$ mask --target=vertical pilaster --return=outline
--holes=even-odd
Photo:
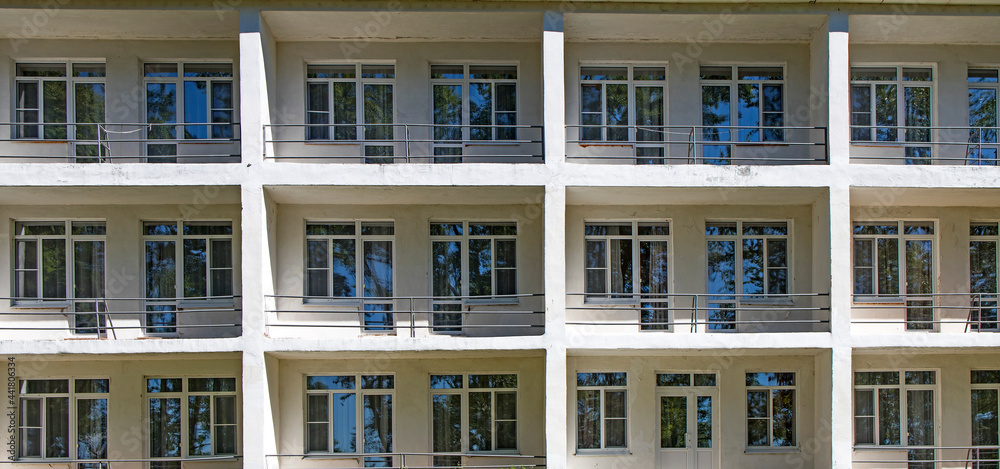
[[[542,56],[542,77],[544,144],[545,148],[544,155],[546,164],[560,166],[565,160],[566,135],[565,126],[565,50],[563,26],[563,13],[554,11],[546,11],[543,17]]]
[[[853,287],[852,276],[852,256],[848,255],[852,251],[850,201],[850,189],[848,181],[836,182],[830,187],[831,285],[831,328],[833,343],[831,362],[831,409],[830,422],[832,461],[832,468],[851,468],[853,441],[853,381],[851,336],[851,311]]]
[[[272,154],[274,149],[265,144],[265,126],[270,124],[271,97],[275,88],[275,42],[265,21],[257,9],[241,9],[239,41],[240,74],[239,79],[240,93],[241,150],[243,163],[252,164],[262,161],[265,153]]]
[[[827,24],[828,84],[827,88],[829,143],[830,164],[834,166],[841,166],[850,164],[850,72],[849,51],[848,14],[838,12],[830,15]]]
[[[544,213],[545,221],[544,246],[544,271],[546,303],[545,316],[546,357],[545,416],[546,438],[546,466],[551,469],[566,469],[568,451],[567,440],[567,426],[566,337],[565,315],[566,295],[566,265],[565,242],[566,210],[566,190],[564,186],[551,183],[545,189]]]

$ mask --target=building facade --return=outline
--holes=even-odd
[[[1000,228],[997,103],[1000,86],[1000,17],[994,2],[890,1],[876,4],[829,2],[325,2],[242,0],[194,1],[10,0],[0,9],[0,182],[0,351],[9,363],[4,466],[106,469],[445,467],[654,468],[1000,468],[1000,318],[997,313]]]

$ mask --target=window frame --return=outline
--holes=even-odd
[[[971,303],[973,310],[979,309],[978,321],[969,323],[972,330],[993,332],[1000,329],[1000,322],[991,318],[986,320],[982,319],[983,311],[996,312],[1000,295],[1000,221],[994,220],[979,220],[973,219],[969,221],[970,231],[969,235],[970,265],[969,279],[970,283],[969,287]],[[993,261],[996,278],[990,285],[995,292],[975,292],[972,283],[972,277],[975,266],[972,261],[972,244],[977,242],[982,243],[992,243],[995,255]],[[997,228],[997,234],[973,234],[974,226],[992,226]]]
[[[870,368],[856,369],[852,371],[852,446],[856,448],[883,448],[889,451],[900,448],[906,448],[907,460],[918,464],[920,460],[909,460],[909,454],[910,448],[925,448],[924,446],[913,446],[909,444],[909,417],[907,409],[908,398],[907,391],[924,391],[929,390],[933,392],[934,415],[934,442],[941,442],[942,407],[941,402],[941,369],[932,367],[920,368],[909,367],[892,370]],[[878,444],[878,432],[880,421],[878,398],[878,392],[882,389],[899,389],[900,444],[896,445],[884,444]],[[857,444],[857,428],[856,391],[860,390],[872,390],[873,396],[873,418],[874,444]],[[857,373],[883,373],[881,372],[897,373],[900,383],[896,385],[858,385],[853,383],[856,379]],[[906,372],[934,372],[935,384],[906,384]],[[933,446],[926,448],[936,453],[937,449]]]
[[[101,123],[107,120],[107,97],[106,93],[107,79],[107,65],[105,60],[57,60],[39,60],[17,61],[13,64],[13,86],[14,92],[11,96],[11,109],[14,123],[18,125],[10,132],[15,140],[64,142],[85,141],[90,140],[77,138],[76,125],[76,84],[100,84],[105,86],[105,100],[103,104],[105,115],[101,118]],[[58,127],[66,127],[66,138],[44,138],[44,82],[64,82],[66,89],[66,122],[53,124]],[[18,65],[65,65],[65,75],[60,77],[38,77],[22,76],[17,73]],[[33,82],[37,83],[37,108],[24,108],[18,106],[17,89],[19,84]],[[74,69],[76,65],[85,66],[100,66],[104,68],[103,76],[82,77],[74,76]],[[22,111],[34,111],[38,113],[36,122],[21,122],[20,117]],[[26,137],[21,134],[21,127],[35,126],[38,137]],[[88,125],[95,125],[90,123],[84,123]]]
[[[461,457],[468,455],[519,455],[521,450],[520,440],[522,427],[520,386],[521,380],[520,373],[516,371],[487,371],[483,372],[428,372],[428,388],[429,420],[428,435],[433,445],[434,428],[433,413],[435,395],[459,395],[461,404],[461,453],[441,453],[445,456],[450,455]],[[469,434],[471,430],[470,417],[470,400],[468,395],[473,392],[488,392],[491,396],[491,445],[494,449],[489,450],[471,451]],[[517,417],[515,421],[515,449],[495,449],[497,443],[496,420],[496,396],[497,392],[508,393],[514,393],[517,410]],[[470,375],[483,376],[513,375],[517,383],[517,387],[511,388],[470,388]],[[431,388],[430,383],[430,376],[462,376],[462,388]],[[502,421],[510,421],[508,418]]]
[[[395,221],[383,219],[354,219],[352,220],[305,220],[303,227],[304,231],[303,256],[304,254],[303,269],[305,273],[303,284],[303,290],[304,303],[361,307],[364,303],[364,263],[357,260],[364,259],[364,241],[390,241],[392,248],[391,266],[393,270],[392,279],[392,291],[396,292],[396,277],[395,270],[397,266],[396,260],[397,252],[395,229]],[[327,268],[309,268],[309,244],[310,240],[355,240],[355,296],[351,297],[315,296],[308,295],[308,271],[313,270],[324,270],[332,273],[332,251],[327,243]],[[355,227],[355,235],[308,235],[308,229],[309,225],[351,225]],[[393,235],[362,235],[362,226],[369,224],[389,224],[393,230]],[[332,293],[332,275],[328,275],[327,283],[328,293]]]
[[[454,301],[443,299],[449,297],[435,297],[433,292],[434,284],[433,266],[434,260],[433,246],[434,242],[453,241],[460,241],[461,249],[462,288],[461,297],[453,297],[461,301],[461,306],[488,305],[519,305],[519,297],[510,295],[518,295],[520,279],[518,272],[521,268],[521,250],[517,247],[522,236],[522,223],[515,219],[504,220],[488,219],[481,219],[471,220],[466,218],[461,220],[453,219],[431,219],[427,226],[430,244],[428,264],[431,283],[429,295],[433,297],[435,302],[441,304],[446,304]],[[478,298],[469,298],[470,280],[471,275],[469,257],[471,253],[470,241],[476,239],[491,239],[491,249],[493,254],[491,258],[491,289],[494,293],[488,297]],[[513,240],[515,248],[515,277],[513,294],[499,295],[495,293],[497,285],[496,267],[497,259],[495,246],[497,240]],[[470,225],[512,225],[518,234],[512,235],[472,235],[469,230]],[[438,224],[462,224],[463,235],[434,235],[430,234],[432,226]],[[461,312],[444,311],[441,313],[460,314]]]
[[[667,242],[667,272],[668,276],[667,289],[668,294],[673,291],[674,277],[673,226],[672,219],[632,219],[628,220],[600,219],[584,219],[583,259],[585,302],[589,304],[606,304],[611,305],[626,304],[631,305],[638,304],[642,295],[641,291],[641,279],[640,242],[644,241],[661,242]],[[611,275],[606,275],[605,282],[606,293],[596,293],[586,292],[587,286],[586,273],[590,270],[604,270],[610,272],[612,268],[609,259],[605,258],[605,269],[586,267],[587,243],[591,241],[603,241],[607,242],[613,239],[620,240],[630,240],[632,244],[632,278],[640,281],[633,280],[632,292],[614,293],[610,291],[612,280]],[[631,225],[632,235],[586,235],[587,225],[626,225]],[[639,235],[638,228],[642,224],[649,224],[666,225],[668,234],[664,235]],[[606,256],[610,256],[610,251],[606,248]]]
[[[598,391],[600,396],[599,407],[600,413],[599,417],[601,433],[600,442],[600,448],[581,448],[579,431],[580,425],[580,415],[579,408],[574,414],[575,436],[576,440],[575,449],[575,455],[582,455],[628,454],[631,452],[630,439],[631,435],[630,428],[629,383],[629,371],[610,371],[601,369],[599,370],[576,370],[576,377],[573,381],[577,400],[579,400],[579,391]],[[610,392],[624,392],[624,418],[612,417],[613,420],[624,420],[624,437],[625,447],[607,447],[607,436],[606,425],[608,418],[606,414],[606,393]],[[582,386],[578,384],[580,374],[605,374],[608,373],[621,373],[625,375],[625,386]]]
[[[141,397],[143,401],[143,416],[140,423],[144,428],[144,454],[151,464],[159,462],[170,462],[177,461],[178,465],[183,467],[184,462],[225,457],[239,458],[242,453],[242,383],[240,377],[229,373],[219,373],[210,375],[151,375],[142,377],[143,384]],[[151,425],[150,400],[157,399],[180,399],[180,426],[179,445],[181,457],[163,457],[167,461],[151,458],[152,439],[149,430]],[[213,399],[210,412],[212,443],[212,455],[194,456],[189,455],[190,441],[190,415],[189,400],[190,396],[208,396]],[[189,380],[202,378],[213,379],[235,379],[235,391],[190,391]],[[217,424],[215,397],[234,396],[235,424]],[[216,454],[215,428],[219,426],[234,426],[234,453]],[[150,379],[182,379],[183,391],[150,392],[147,387]]]
[[[786,142],[786,138],[783,129],[787,126],[788,108],[788,62],[728,62],[705,62],[699,63],[698,89],[699,93],[699,122],[705,129],[717,127],[725,128],[727,126],[704,126],[704,86],[729,86],[730,94],[730,127],[739,127],[739,110],[740,106],[739,93],[740,85],[755,85],[759,87],[763,98],[763,86],[767,85],[780,86],[782,92],[781,101],[782,126],[778,127],[769,126],[765,125],[765,114],[778,114],[774,112],[765,112],[765,107],[762,99],[758,107],[757,117],[759,124],[756,128],[759,133],[757,140],[740,140],[739,135],[740,131],[749,129],[728,129],[730,144],[738,145],[742,143],[753,142],[779,144]],[[781,68],[781,80],[756,80],[740,78],[740,68]],[[729,67],[731,79],[701,79],[701,67]],[[766,129],[776,129],[780,138],[774,139],[766,139]],[[726,140],[720,140],[720,145],[726,145]],[[710,140],[702,139],[704,143],[711,143]]]
[[[363,464],[365,458],[379,456],[364,456],[371,453],[364,452],[366,439],[365,428],[364,397],[371,395],[389,395],[391,402],[390,410],[392,414],[390,425],[391,443],[395,446],[396,418],[398,413],[395,408],[397,404],[396,394],[397,386],[397,377],[395,373],[384,373],[380,372],[370,373],[361,372],[357,373],[345,373],[323,371],[314,373],[303,373],[302,381],[303,391],[303,435],[304,453],[310,457],[319,457],[333,455],[357,455]],[[355,394],[355,452],[335,452],[333,442],[335,431],[335,425],[333,419],[333,405],[329,405],[327,426],[328,430],[328,451],[315,451],[309,449],[309,425],[322,422],[310,422],[309,417],[309,395],[321,395],[328,396],[331,400],[333,394]],[[308,381],[309,377],[333,377],[331,376],[344,377],[349,376],[355,379],[355,389],[342,389],[308,390]],[[380,388],[376,389],[363,388],[362,376],[390,376],[393,381],[393,387],[389,389]]]
[[[856,283],[856,272],[855,241],[859,239],[869,239],[873,240],[872,244],[873,274],[872,294],[862,294],[852,293],[852,304],[864,303],[902,304],[906,289],[906,254],[905,241],[909,240],[918,241],[931,241],[933,266],[931,274],[932,284],[931,288],[932,292],[937,288],[940,265],[939,254],[939,246],[940,220],[932,218],[899,218],[890,220],[882,219],[873,220],[863,219],[852,220],[851,224],[852,292]],[[878,294],[878,273],[876,246],[879,238],[897,238],[897,264],[899,268],[899,275],[898,294],[893,296]],[[895,223],[897,226],[897,234],[891,235],[879,235],[853,234],[856,225],[886,225]],[[906,223],[930,223],[934,230],[934,234],[928,235],[904,235]]]
[[[148,124],[148,84],[176,84],[175,118],[174,129],[180,132],[170,139],[164,139],[164,144],[225,142],[234,138],[213,138],[213,130],[216,126],[232,128],[238,121],[239,111],[239,68],[232,59],[214,59],[180,60],[172,59],[158,60],[154,59],[141,61],[140,66],[142,93],[142,123]],[[204,127],[208,130],[205,138],[187,138],[185,134],[186,124],[186,100],[185,82],[206,81],[206,112],[208,123],[194,123],[189,127]],[[226,65],[230,67],[231,77],[185,77],[185,65]],[[214,108],[212,85],[218,82],[228,82],[231,86],[232,108]],[[176,65],[177,77],[146,77],[145,65]],[[232,112],[231,122],[213,123],[212,111]],[[147,138],[147,144],[156,144],[157,138]],[[146,155],[148,156],[163,157],[160,155]],[[171,128],[168,124],[162,128]]]
[[[637,107],[635,89],[645,87],[660,87],[662,94],[662,105],[661,114],[663,122],[662,127],[669,127],[668,113],[669,109],[668,94],[669,64],[661,61],[580,61],[576,68],[578,109],[577,116],[579,124],[578,132],[580,142],[589,145],[614,145],[631,142],[634,147],[641,148],[637,128]],[[626,140],[609,139],[609,130],[623,126],[612,126],[607,123],[607,84],[624,84],[627,88],[627,107]],[[584,114],[597,114],[583,111],[583,90],[585,85],[600,85],[601,103],[600,124],[595,125],[585,124]],[[627,68],[627,76],[626,80],[603,80],[583,79],[583,69],[591,67]],[[663,68],[664,78],[660,80],[636,80],[634,72],[634,68]],[[640,141],[651,147],[662,148],[665,140],[671,140],[664,135],[654,135],[653,139]],[[593,139],[583,137],[587,128],[595,128],[600,130],[600,137]],[[663,156],[648,156],[648,158],[662,160]]]
[[[971,404],[972,394],[977,390],[994,391],[998,397],[998,402],[1000,402],[1000,381],[989,383],[972,383],[971,374],[979,371],[1000,372],[995,368],[991,369],[985,368],[971,368],[970,373],[970,408]],[[975,430],[976,426],[975,419],[975,414],[972,414],[971,429],[973,430],[971,435],[973,440],[971,443],[972,448],[976,448],[987,445],[975,445],[974,441],[976,434]],[[986,455],[986,460],[991,460],[1000,455],[996,449],[988,450],[991,454]],[[977,454],[982,459],[982,454]],[[1000,441],[1000,435],[998,435],[998,441]],[[971,411],[975,412],[974,406]]]
[[[705,230],[705,252],[708,253],[708,243],[714,240],[719,241],[734,241],[734,247],[735,289],[736,303],[789,305],[791,292],[794,292],[794,270],[795,263],[793,242],[795,237],[794,226],[794,219],[786,219],[774,218],[770,219],[746,218],[724,219],[708,218],[704,220]],[[763,293],[756,295],[743,293],[743,242],[747,239],[760,239],[767,254],[768,240],[785,240],[786,244],[785,252],[786,292],[778,294],[771,294],[767,293],[770,284],[768,274],[769,270],[778,269],[767,267],[768,255],[763,256],[764,263],[763,267],[764,275]],[[743,235],[743,225],[765,224],[770,223],[785,223],[788,235]],[[707,231],[709,224],[736,223],[736,235],[708,235]],[[706,254],[706,292],[710,281],[709,259]],[[710,297],[716,295],[709,292]],[[726,296],[724,293],[717,296]]]
[[[100,241],[104,243],[105,261],[103,283],[106,289],[107,271],[107,220],[85,218],[80,219],[45,220],[41,219],[17,219],[11,220],[12,241],[11,270],[11,291],[15,292],[15,296],[11,301],[11,306],[17,308],[30,308],[34,307],[49,308],[70,308],[76,300],[74,288],[75,282],[75,255],[74,242],[79,241]],[[43,271],[40,266],[43,239],[61,239],[65,241],[64,248],[63,268],[65,272],[65,290],[61,298],[46,299],[43,295]],[[64,227],[64,235],[23,235],[17,234],[16,227],[18,223],[55,225],[62,223]],[[37,269],[27,269],[19,266],[17,253],[19,241],[36,241],[36,261],[39,265]],[[28,272],[32,270],[36,271],[36,287],[38,291],[38,297],[20,297],[16,296],[19,289],[18,272]],[[105,229],[105,235],[74,235],[72,231],[74,223],[99,224],[103,225]],[[97,300],[99,305],[103,298],[80,298],[87,300]]]
[[[398,107],[397,98],[397,62],[393,59],[389,60],[343,61],[309,61],[304,64],[305,139],[308,143],[341,144],[364,144],[368,142],[364,129],[366,125],[396,125]],[[355,134],[353,138],[340,139],[336,137],[336,128],[350,128],[348,123],[340,126],[335,125],[335,108],[334,83],[355,83]],[[393,114],[392,124],[367,124],[367,117],[365,111],[364,89],[365,85],[389,85],[392,90],[392,104]],[[321,111],[310,111],[310,88],[311,84],[324,84],[327,88],[327,124],[310,124],[309,113],[325,113]],[[337,66],[342,67],[353,66],[355,70],[355,78],[310,78],[308,70],[312,66]],[[384,66],[393,68],[393,78],[363,78],[363,70],[364,66]],[[311,138],[310,130],[314,128],[326,128],[328,137],[324,138]],[[394,143],[390,140],[385,145],[391,147]]]
[[[509,142],[517,140],[516,136],[521,114],[521,64],[519,60],[505,61],[481,60],[483,61],[439,61],[431,62],[428,67],[430,102],[429,122],[434,123],[434,87],[441,85],[458,85],[462,87],[462,117],[461,140],[438,139],[434,138],[434,146],[438,148],[445,148],[459,146],[468,146],[506,144],[517,144]],[[492,91],[491,102],[491,119],[490,138],[486,139],[472,139],[471,130],[474,126],[471,122],[471,84],[492,84],[492,90],[496,90],[496,85],[515,85],[515,108],[513,112],[496,110],[497,97],[496,93]],[[498,66],[515,67],[516,78],[511,79],[477,78],[471,78],[471,68],[481,66],[485,67]],[[498,124],[496,115],[502,113],[515,113],[515,122],[512,128],[515,132],[515,139],[510,139],[499,138],[498,132],[502,127]],[[451,66],[463,68],[463,78],[433,78],[433,70],[434,66]],[[463,155],[435,155],[439,158],[461,158]]]
[[[1000,155],[1000,148],[998,148],[998,137],[995,130],[992,134],[985,132],[975,133],[977,128],[981,129],[985,127],[974,126],[971,106],[967,105],[968,119],[970,130],[969,141],[971,145],[980,145],[977,149],[968,149],[967,154],[967,164],[989,165],[996,165]],[[966,82],[970,99],[973,90],[983,90],[992,91],[994,98],[992,104],[994,110],[1000,110],[1000,69],[995,65],[986,65],[980,66],[969,64],[966,71],[967,78]],[[973,82],[972,78],[968,76],[972,71],[991,72],[997,75],[997,81],[983,81]],[[984,158],[982,151],[993,150],[994,159]],[[1000,125],[1000,120],[999,122],[994,114],[994,125]],[[982,153],[974,153],[978,150]],[[977,154],[977,158],[972,157]]]
[[[937,85],[940,78],[936,63],[902,62],[891,63],[853,62],[849,64],[849,99],[853,102],[853,91],[856,86],[867,86],[869,90],[869,126],[853,125],[854,108],[850,105],[851,123],[850,145],[879,144],[883,142],[905,146],[909,143],[924,143],[917,140],[907,140],[905,119],[906,113],[905,88],[929,88],[929,126],[933,129],[937,124],[936,99],[938,94]],[[877,126],[877,117],[876,88],[877,84],[891,84],[896,86],[896,93],[895,126]],[[879,69],[894,69],[896,76],[895,80],[868,80],[854,79],[854,69]],[[928,69],[931,73],[930,81],[904,80],[903,75],[904,69]],[[893,129],[895,140],[879,140],[876,132],[880,129]],[[870,130],[870,138],[863,140],[855,139],[854,132],[855,128]],[[932,145],[927,143],[928,148]]]
[[[748,386],[744,378],[744,411],[743,442],[746,452],[754,452],[758,453],[800,451],[799,417],[801,413],[801,398],[799,390],[801,383],[799,370],[783,369],[779,371],[761,371],[754,369],[746,369],[745,375],[762,373],[771,374],[780,374],[789,373],[793,375],[795,380],[795,385],[768,385]],[[795,401],[793,410],[793,429],[795,440],[793,445],[779,446],[773,445],[774,437],[774,398],[772,393],[776,390],[793,390]],[[750,392],[766,392],[768,396],[767,404],[768,412],[766,418],[752,418],[756,420],[767,420],[768,435],[768,445],[749,445],[749,424],[751,419],[749,415],[749,401],[748,397]]]
[[[106,459],[93,459],[93,464],[78,458],[79,452],[79,411],[78,400],[94,400],[105,399],[107,407],[105,417],[106,432],[104,436],[105,446],[110,439],[111,419],[110,405],[111,397],[110,377],[105,376],[73,376],[75,377],[57,378],[38,377],[30,378],[20,378],[18,383],[17,404],[15,411],[17,415],[17,432],[13,435],[17,442],[15,461],[50,461],[53,465],[63,461],[80,461],[75,463],[81,467],[92,465],[98,467],[107,468]],[[47,410],[44,404],[45,399],[51,397],[66,397],[68,401],[68,411],[67,432],[69,437],[67,443],[68,457],[46,457],[44,448],[47,433],[46,418]],[[61,381],[68,380],[68,389],[66,393],[28,393],[26,389],[27,381]],[[24,440],[22,436],[23,431],[28,428],[40,428],[39,437],[44,445],[39,449],[41,456],[22,456]],[[28,427],[24,421],[24,400],[39,400],[43,402],[39,416],[41,427]],[[76,380],[105,380],[108,385],[108,392],[76,392]]]

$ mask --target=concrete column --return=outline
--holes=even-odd
[[[565,51],[563,25],[563,13],[554,11],[546,11],[543,17],[542,58],[542,80],[544,140],[544,157],[547,165],[561,165],[565,160],[566,137],[565,124]]]
[[[828,120],[829,152],[831,165],[836,166],[848,165],[850,154],[850,78],[848,19],[848,14],[838,12],[830,15],[827,22],[828,30]]]
[[[546,448],[546,466],[551,469],[566,469],[569,448],[567,444],[568,427],[566,427],[567,415],[566,350],[565,346],[566,328],[565,324],[566,286],[565,228],[566,224],[566,197],[565,186],[551,184],[546,187],[544,206],[544,256],[545,312],[546,362],[545,404]]]
[[[849,182],[836,182],[830,189],[830,207],[831,317],[831,329],[833,340],[831,364],[831,395],[832,399],[829,430],[831,434],[832,468],[851,468],[853,441],[853,381],[851,335],[851,310],[853,289],[852,274],[852,239]]]
[[[271,123],[271,96],[275,96],[276,44],[265,21],[257,9],[240,9],[239,51],[240,65],[240,100],[241,144],[242,162],[249,164],[261,162],[265,153],[273,155],[273,145],[264,145],[264,126]]]

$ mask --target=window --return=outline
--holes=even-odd
[[[392,163],[394,151],[392,144],[394,129],[393,92],[395,80],[395,66],[384,64],[343,64],[339,65],[307,65],[307,140],[326,140],[365,141],[363,148],[367,163]],[[382,139],[390,142],[379,143]]]
[[[437,332],[460,332],[463,321],[461,310],[464,304],[516,302],[516,298],[509,297],[517,294],[517,254],[516,250],[517,224],[513,222],[436,222],[429,225],[432,248],[432,294],[434,298],[433,330]],[[506,294],[507,298],[497,298]]]
[[[702,156],[707,164],[727,164],[732,157],[732,146],[728,144],[710,144],[707,142],[743,142],[784,141],[784,109],[784,67],[752,66],[728,66],[701,66],[700,71],[702,98],[702,140],[707,143],[702,146]]]
[[[68,140],[75,141],[75,154],[78,162],[94,162],[98,154],[98,124],[105,122],[105,65],[101,63],[17,63],[16,67],[15,114],[18,125],[15,130],[15,138],[24,139]]]
[[[732,222],[706,222],[707,251],[708,267],[707,294],[716,295],[709,298],[708,325],[710,330],[735,330],[737,326],[736,308],[739,300],[789,294],[789,222],[759,222],[737,221]]]
[[[177,140],[233,139],[233,128],[234,105],[233,66],[227,63],[145,63],[144,68],[146,103],[146,123],[150,125],[147,136],[148,140],[164,140],[168,142],[147,144],[147,155],[159,162],[176,162]]]
[[[357,222],[329,223],[323,222],[307,223],[306,230],[307,251],[305,296],[331,298],[363,298],[364,321],[365,331],[381,331],[392,330],[393,262],[394,222]],[[362,295],[357,294],[360,280]]]
[[[663,163],[665,157],[663,144],[664,140],[666,69],[663,65],[596,65],[580,67],[581,93],[580,141],[630,142],[634,144],[638,163]]]
[[[463,141],[517,140],[517,128],[504,126],[517,126],[517,89],[518,69],[516,65],[443,65],[431,65],[431,78],[433,99],[434,147],[435,163],[461,162]]]
[[[21,459],[68,459],[87,460],[107,459],[107,430],[109,379],[28,379],[20,382],[19,447],[18,454]],[[81,463],[76,464],[78,469],[108,469],[107,462]],[[75,454],[73,447],[75,441]]]
[[[930,142],[931,110],[933,70],[929,68],[891,66],[887,67],[851,67],[852,142]],[[907,145],[905,155],[906,164],[929,164],[931,157],[931,145]],[[899,116],[904,116],[901,125]]]
[[[89,334],[98,333],[98,322],[103,328],[104,318],[99,319],[97,313],[106,311],[104,284],[105,266],[105,221],[60,221],[56,222],[40,221],[15,221],[14,243],[15,251],[14,279],[17,304],[69,303],[75,313],[72,329],[75,333]]]
[[[336,376],[306,376],[306,453],[392,453],[394,375],[340,375]],[[364,457],[364,467],[392,467],[392,457]]]
[[[143,222],[143,238],[145,249],[146,333],[168,334],[177,333],[177,310],[184,307],[183,300],[203,302],[210,300],[229,302],[233,296],[233,231],[231,222],[220,222],[173,221],[167,222]]]
[[[670,222],[634,222],[612,222],[590,223],[585,224],[586,264],[586,290],[588,301],[610,300],[641,301],[640,326],[642,330],[668,330],[671,326],[668,311]]]
[[[794,372],[757,372],[746,374],[747,402],[747,447],[796,447],[796,377]]]
[[[517,382],[517,374],[476,374],[456,375],[430,375],[430,382],[432,405],[432,437],[434,453],[497,452],[516,452],[518,448],[517,431]],[[458,467],[462,465],[461,454],[450,456],[434,456],[434,467]],[[463,430],[463,421],[467,427]]]
[[[627,449],[627,374],[623,372],[597,372],[595,373],[577,373],[577,450]]]
[[[997,127],[998,123],[996,114],[999,84],[998,83],[998,69],[973,69],[968,69],[969,120],[970,132],[969,141],[972,145],[968,152],[969,164],[978,165],[989,165],[993,166],[997,164]]]
[[[998,405],[998,392],[1000,392],[1000,370],[971,370],[971,408],[972,442],[973,447],[988,446],[994,448],[973,448],[972,460],[983,462],[974,463],[971,467],[975,469],[996,469],[1000,460],[1000,452],[996,448],[1000,443],[1000,423],[997,418],[1000,413]]]
[[[998,330],[997,302],[998,298],[998,278],[997,274],[998,258],[998,241],[1000,241],[1000,229],[997,222],[972,222],[970,226],[970,291],[972,295],[971,302],[970,327],[974,330],[987,331],[994,331]]]
[[[855,443],[859,446],[881,446],[932,447],[935,443],[935,407],[934,396],[936,385],[936,371],[873,372],[855,372]],[[933,449],[909,449],[908,453],[909,469],[931,469],[935,467],[933,462],[923,463],[913,461],[931,461],[935,459]]]
[[[146,396],[148,400],[149,422],[149,456],[152,460],[150,469],[182,469],[182,464],[177,459],[230,455],[237,455],[238,425],[237,381],[233,378],[193,378],[147,378]],[[175,461],[155,461],[161,458],[171,458]]]
[[[907,330],[929,330],[934,328],[933,292],[934,260],[934,223],[929,221],[855,222],[853,227],[854,239],[854,297],[905,297]]]

